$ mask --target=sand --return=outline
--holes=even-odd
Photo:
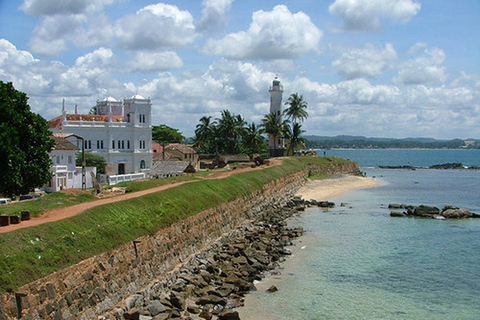
[[[348,191],[357,189],[374,187],[383,184],[371,178],[347,175],[338,175],[326,179],[309,181],[303,187],[299,189],[296,195],[306,200],[314,199],[319,201],[326,200],[330,200],[343,194]],[[286,275],[271,275],[256,284],[257,292],[245,295],[245,307],[236,308],[242,320],[274,320],[273,316],[269,314],[268,309],[262,303],[262,295],[267,294],[266,290],[272,285],[278,286]],[[302,249],[309,246],[309,239],[307,234],[293,241],[295,245],[291,247],[292,255],[282,263],[281,269],[289,270],[289,272],[295,273],[295,264],[305,258],[308,252]]]
[[[372,178],[348,175],[340,175],[330,178],[310,181],[297,191],[296,195],[306,200],[314,199],[319,201],[324,200],[329,200],[332,198],[337,197],[350,190],[374,187],[380,185],[381,183]]]

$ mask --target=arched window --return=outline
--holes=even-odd
[[[142,160],[140,162],[140,169],[145,169],[145,162],[146,161]]]

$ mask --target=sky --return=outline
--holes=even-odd
[[[277,74],[284,87],[283,102],[293,93],[301,94],[308,105],[308,118],[301,126],[307,135],[356,135],[393,138],[430,137],[439,139],[480,138],[480,0],[286,0],[281,2],[269,0],[173,0],[162,2],[143,0],[0,0],[0,80],[13,83],[14,87],[28,95],[31,109],[48,120],[61,115],[63,98],[68,112],[73,114],[76,104],[80,113],[86,113],[100,100],[110,96],[119,100],[139,94],[152,100],[152,125],[163,124],[178,129],[187,137],[192,137],[201,116],[218,118],[222,109],[242,115],[248,123],[260,124],[263,117],[269,113],[270,87]]]

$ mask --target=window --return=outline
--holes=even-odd
[[[141,160],[140,165],[140,169],[145,169],[145,161],[143,160]]]
[[[59,164],[60,164],[60,158],[58,155],[56,158],[56,163]]]
[[[121,143],[122,148],[120,149],[124,149],[125,147],[125,142],[126,141],[122,140],[122,145]]]
[[[72,157],[70,154],[68,157],[68,164],[72,164]]]
[[[104,150],[104,142],[102,139],[100,145],[102,150],[103,148]]]
[[[121,149],[121,142],[122,141],[118,140],[117,145],[118,145],[117,149]]]
[[[130,149],[130,142],[131,141],[127,140],[127,149]]]
[[[115,142],[116,141],[112,140],[112,149],[116,148],[115,147]]]
[[[145,119],[145,115],[142,115],[143,123],[146,123]]]
[[[71,180],[73,179],[73,173],[69,172],[68,175],[68,179]]]
[[[92,147],[91,140],[88,140],[88,149],[92,149]]]

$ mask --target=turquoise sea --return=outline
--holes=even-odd
[[[249,294],[246,300],[246,312],[241,312],[242,319],[273,319],[277,320],[336,319],[480,319],[480,219],[456,220],[443,220],[407,218],[391,218],[387,207],[389,203],[426,204],[440,207],[449,204],[480,213],[480,170],[378,169],[378,165],[402,165],[425,166],[450,162],[459,162],[469,166],[480,166],[480,150],[327,150],[327,156],[337,155],[357,161],[367,176],[374,177],[384,184],[377,187],[352,191],[332,200],[337,204],[335,208],[324,211],[317,208],[309,208],[300,216],[291,219],[290,224],[303,226],[307,232],[304,236],[295,241],[294,254],[281,266],[280,275],[269,276],[256,285],[258,290]],[[271,294],[265,291],[272,283],[280,290]]]

